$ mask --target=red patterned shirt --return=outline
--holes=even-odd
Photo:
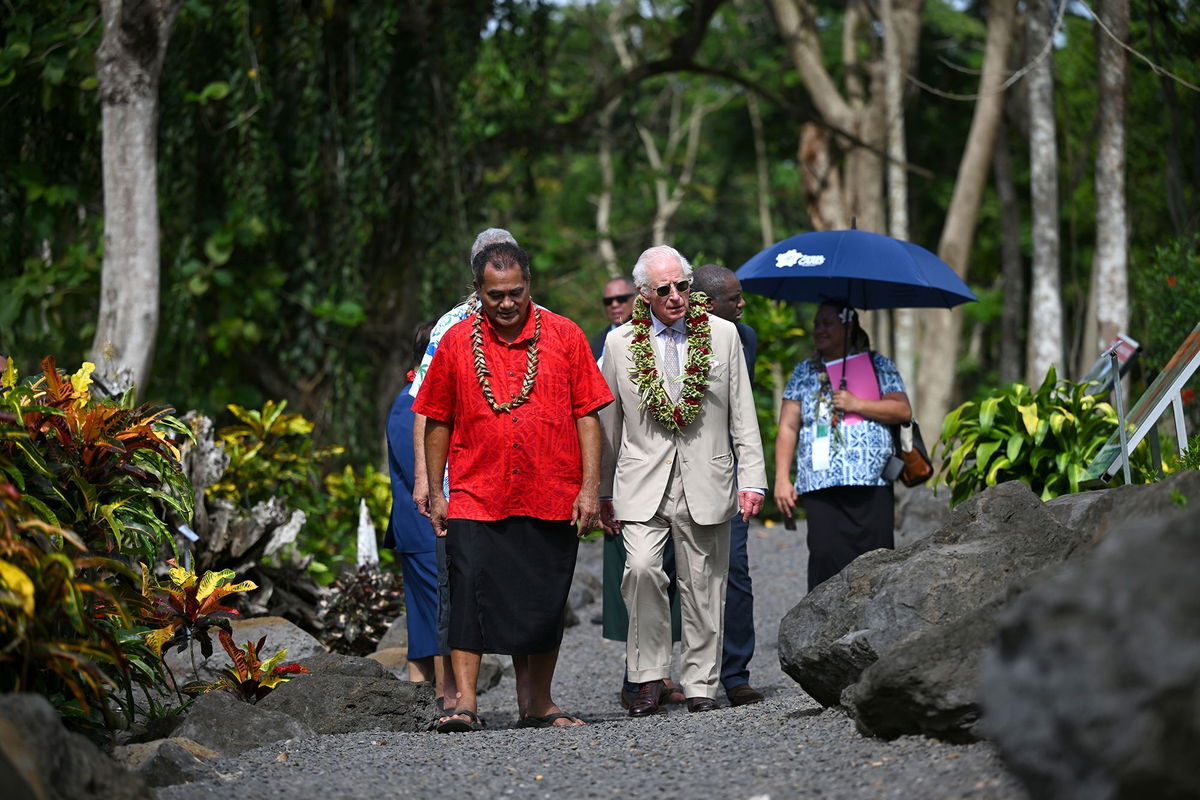
[[[448,330],[437,349],[413,407],[415,412],[452,426],[448,461],[450,492],[448,518],[490,521],[518,515],[547,520],[568,520],[582,481],[582,463],[576,420],[608,404],[613,398],[592,356],[586,336],[574,322],[539,307],[542,324],[536,380],[527,401],[510,412],[494,412],[484,398],[473,364],[471,336],[475,314]],[[527,353],[535,327],[532,309],[519,336],[512,344],[499,339],[485,314],[483,320],[483,349],[494,399],[501,405],[519,393],[526,370]]]

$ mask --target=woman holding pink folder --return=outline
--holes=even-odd
[[[812,327],[817,354],[797,365],[784,391],[775,450],[776,465],[775,502],[784,516],[791,516],[798,502],[805,507],[809,553],[808,591],[837,574],[857,556],[874,549],[894,547],[894,505],[892,484],[881,475],[894,449],[889,425],[910,421],[912,412],[901,377],[890,359],[870,351],[868,337],[859,324],[856,312],[841,302],[826,302],[819,307]],[[794,484],[791,475],[793,462],[797,471]]]

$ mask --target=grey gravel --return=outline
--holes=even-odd
[[[797,797],[866,800],[877,798],[962,798],[1027,800],[1028,796],[1002,764],[992,744],[952,745],[916,736],[888,742],[861,736],[842,710],[821,708],[780,670],[776,643],[779,621],[804,593],[807,554],[802,523],[796,531],[752,524],[750,535],[751,572],[755,587],[757,648],[751,667],[751,683],[766,693],[766,702],[738,708],[721,707],[712,713],[690,714],[677,705],[658,718],[630,720],[617,702],[624,644],[603,640],[591,619],[599,613],[599,600],[578,610],[582,624],[566,630],[555,685],[555,700],[590,723],[574,729],[517,730],[511,669],[498,686],[480,697],[480,711],[489,730],[470,734],[368,732],[293,740],[214,762],[221,778],[157,790],[159,800],[227,797],[230,792],[255,798],[410,797],[482,798],[505,797],[696,797],[765,800]],[[600,543],[581,544],[581,569],[598,569]]]

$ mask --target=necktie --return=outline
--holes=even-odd
[[[672,328],[663,328],[662,335],[662,343],[665,384],[667,393],[672,403],[676,403],[681,389],[681,385],[678,379],[681,370],[677,345],[677,332]]]

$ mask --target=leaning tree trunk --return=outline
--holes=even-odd
[[[182,0],[102,0],[103,35],[96,59],[102,119],[102,158],[105,217],[100,309],[91,353],[101,380],[111,391],[134,385],[140,390],[149,378],[159,319],[159,228],[157,208],[157,94],[171,28]]]
[[[939,256],[951,266],[960,277],[966,279],[970,252],[998,125],[1002,114],[1004,83],[1012,37],[1016,0],[989,0],[987,33],[979,94],[938,249]],[[919,418],[928,429],[939,430],[955,389],[956,359],[962,322],[962,310],[948,311],[929,310],[926,314],[921,352]]]
[[[1128,323],[1127,241],[1128,237],[1125,189],[1125,109],[1127,56],[1121,44],[1098,28],[1099,124],[1095,181],[1097,205],[1097,242],[1093,262],[1092,294],[1095,311],[1095,325],[1084,338],[1080,364],[1090,363]],[[1129,8],[1127,0],[1100,0],[1099,20],[1121,43],[1129,39]]]

